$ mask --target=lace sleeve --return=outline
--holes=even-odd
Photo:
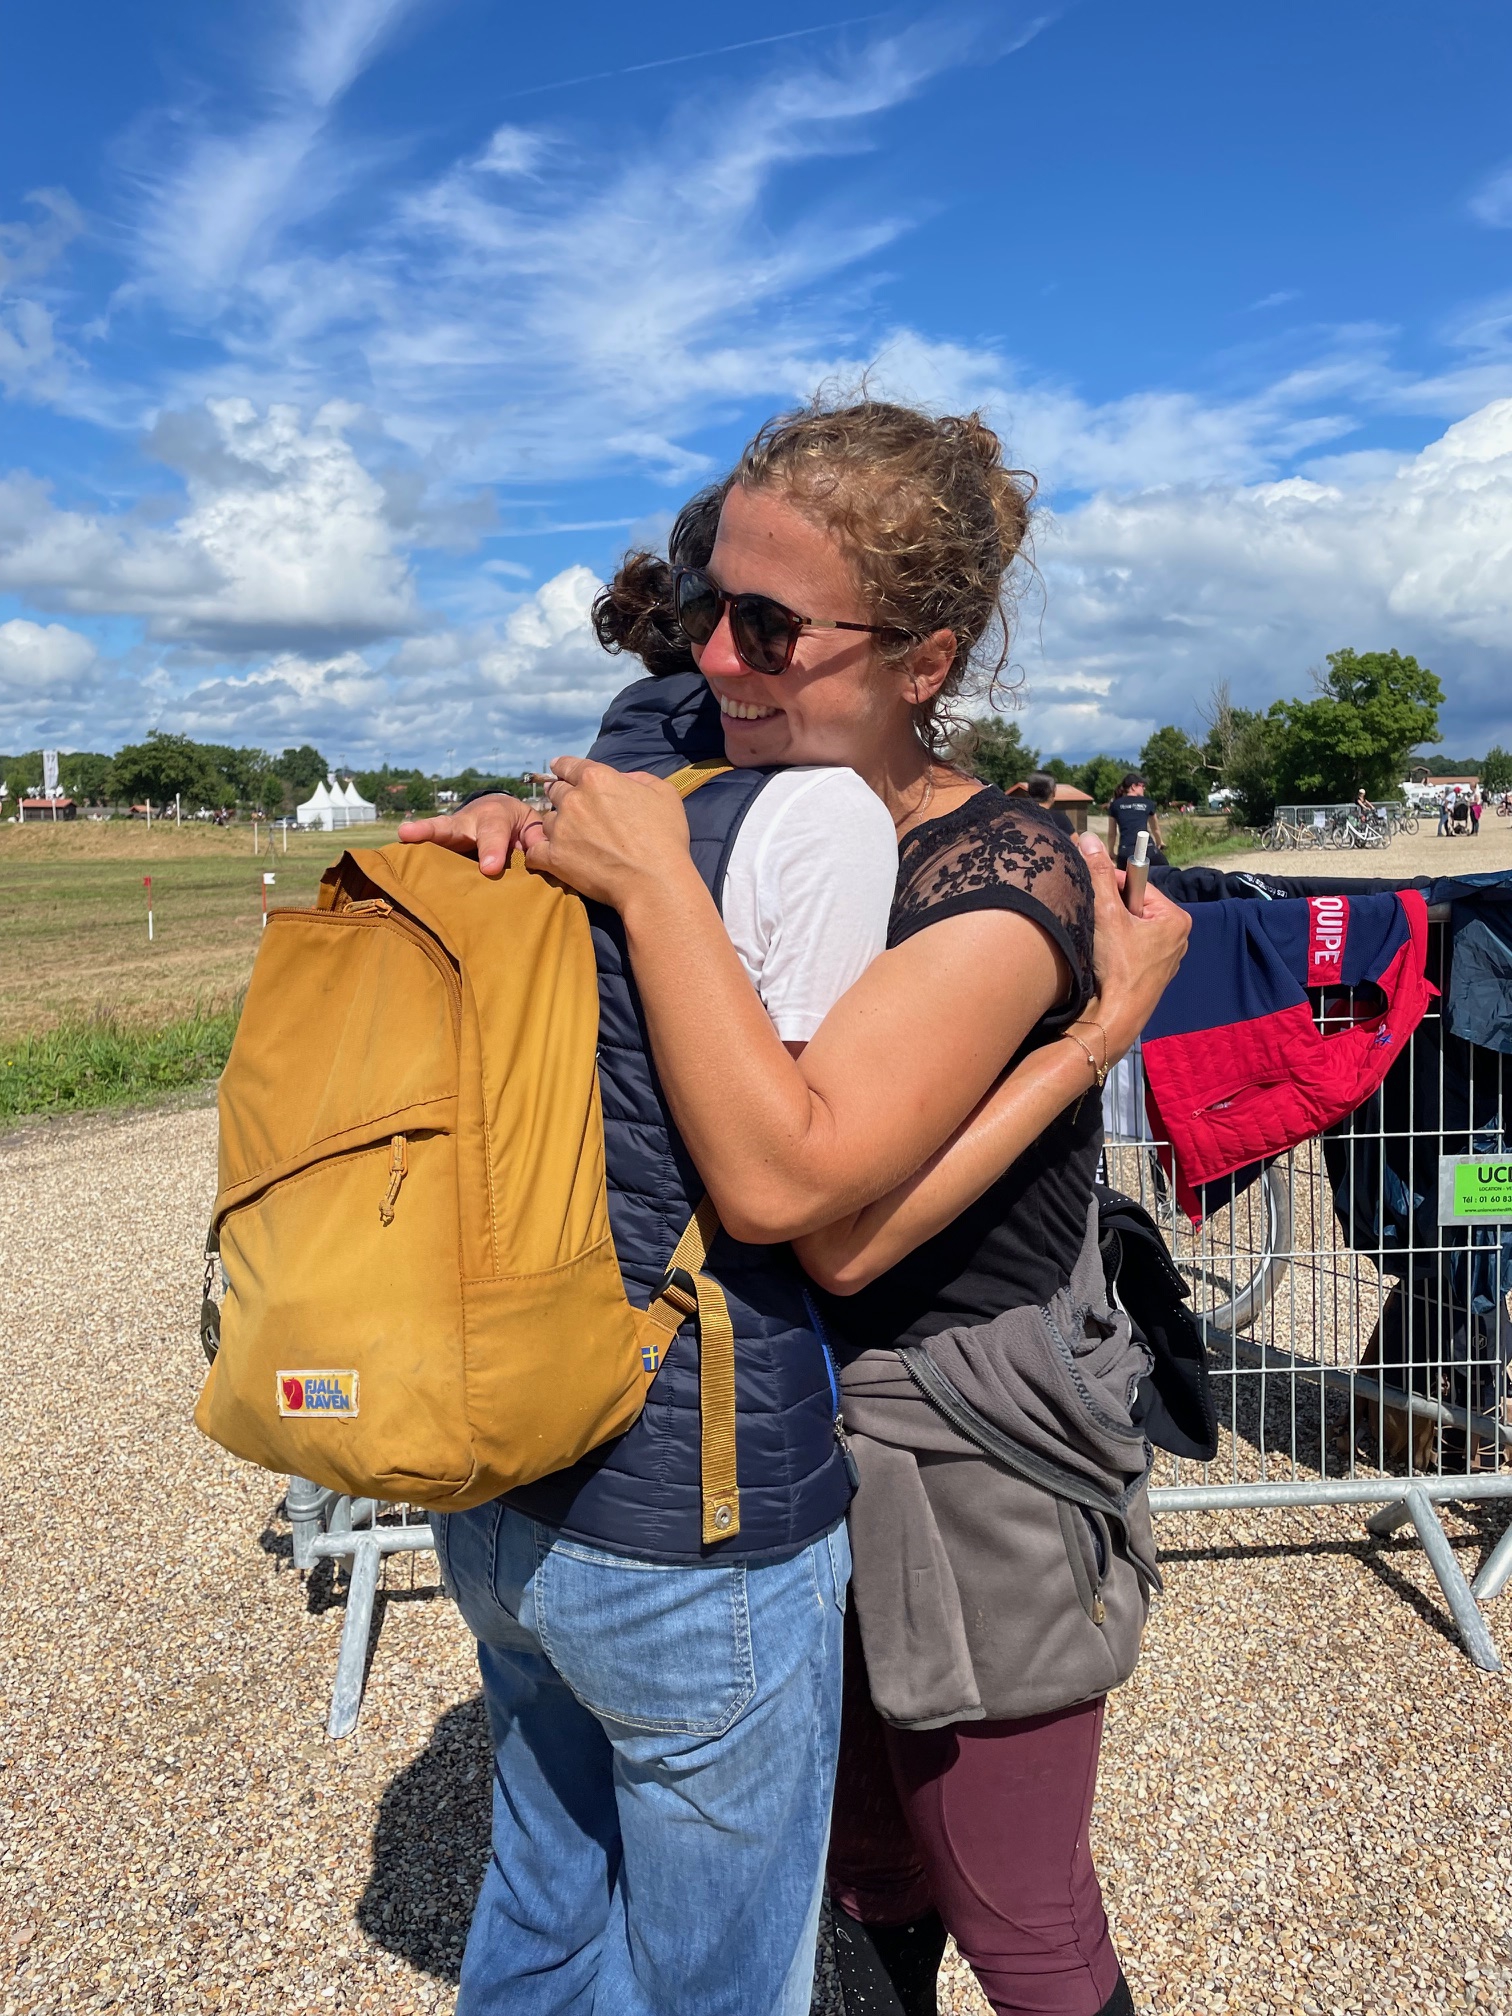
[[[900,850],[899,878],[889,926],[888,945],[894,947],[930,924],[978,908],[1007,908],[1028,916],[1045,930],[1066,958],[1073,977],[1072,997],[1048,1019],[1056,1023],[1075,1018],[1093,992],[1093,897],[1089,872],[1077,847],[1032,802],[988,786],[951,813],[925,823],[907,836]]]

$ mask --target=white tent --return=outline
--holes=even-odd
[[[332,831],[335,823],[330,793],[325,782],[317,783],[311,798],[296,807],[296,818],[301,827],[317,827],[327,831]]]
[[[341,791],[341,812],[337,813],[336,824],[353,825],[376,821],[376,809],[373,803],[365,800],[357,793],[354,781],[349,778]],[[340,815],[344,811],[345,819]]]
[[[317,784],[311,798],[297,807],[296,816],[299,824],[330,831],[375,821],[376,810],[373,804],[361,798],[351,780],[339,786],[332,776],[323,783]]]

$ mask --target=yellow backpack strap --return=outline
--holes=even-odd
[[[647,1313],[669,1342],[685,1319],[697,1316],[700,1346],[702,1537],[706,1545],[736,1537],[740,1530],[739,1492],[737,1483],[734,1332],[725,1295],[717,1281],[702,1272],[719,1222],[712,1201],[705,1195],[681,1237],[669,1263],[663,1285]]]
[[[709,757],[697,761],[673,773],[668,779],[680,797],[685,799],[704,784],[735,767],[722,757]]]

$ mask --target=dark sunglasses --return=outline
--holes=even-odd
[[[789,668],[799,639],[806,628],[829,628],[907,639],[913,634],[897,627],[800,616],[768,596],[756,593],[728,594],[700,568],[677,568],[673,576],[674,607],[678,623],[691,644],[702,647],[712,639],[727,609],[730,614],[732,640],[741,662],[752,671],[774,676]]]

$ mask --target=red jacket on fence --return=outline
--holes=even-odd
[[[1149,1119],[1157,1136],[1172,1145],[1178,1201],[1195,1225],[1205,1213],[1200,1187],[1270,1158],[1337,1123],[1377,1089],[1437,991],[1426,978],[1427,918],[1423,895],[1413,889],[1389,895],[1327,895],[1269,902],[1223,901],[1191,905],[1192,929],[1185,960],[1143,1033]],[[1345,990],[1347,1025],[1325,1034],[1317,1025],[1308,989]],[[1330,1001],[1330,1021],[1342,1011]]]

